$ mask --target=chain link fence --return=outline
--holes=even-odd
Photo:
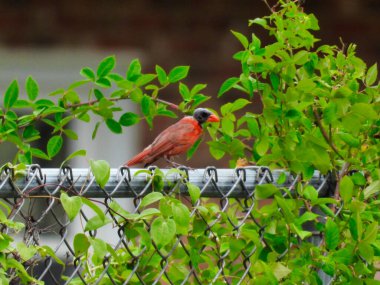
[[[209,274],[210,284],[249,284],[252,277],[250,272],[255,265],[250,260],[257,250],[256,246],[246,246],[233,253],[228,249],[222,250],[206,244],[198,248],[194,244],[196,240],[179,234],[169,250],[160,248],[153,242],[149,247],[142,245],[141,239],[129,233],[125,221],[121,221],[109,207],[110,203],[115,199],[131,213],[141,213],[142,209],[141,204],[143,197],[152,191],[153,176],[157,168],[153,167],[148,168],[149,173],[127,168],[112,169],[109,181],[103,190],[98,186],[88,169],[73,169],[66,167],[59,169],[42,169],[37,165],[32,165],[28,170],[27,175],[14,178],[11,169],[5,168],[1,174],[0,189],[0,198],[12,207],[9,219],[23,222],[26,226],[22,234],[17,238],[29,245],[50,245],[66,266],[59,265],[51,258],[35,257],[24,266],[34,277],[49,284],[202,284],[203,274]],[[219,231],[224,227],[237,236],[241,235],[241,230],[244,225],[251,224],[257,229],[258,237],[262,243],[266,243],[264,232],[266,225],[256,218],[254,212],[258,202],[255,198],[255,186],[262,184],[274,184],[282,187],[285,198],[293,192],[296,184],[300,181],[300,177],[286,173],[286,181],[281,185],[277,185],[278,178],[284,171],[270,171],[269,168],[252,166],[238,169],[218,169],[211,167],[204,169],[189,169],[183,168],[181,174],[160,169],[165,175],[164,195],[175,196],[189,206],[191,217],[197,215],[197,221],[202,224],[203,237],[211,241],[216,239],[218,235],[215,231]],[[106,215],[113,220],[112,226],[88,232],[90,236],[105,239],[117,253],[123,252],[128,261],[122,277],[116,278],[109,256],[105,257],[98,269],[98,279],[90,280],[85,274],[83,260],[75,254],[72,240],[75,233],[84,231],[80,224],[89,219],[88,213],[82,209],[79,217],[71,224],[57,198],[62,190],[74,195],[84,196],[100,202]],[[309,182],[316,188],[320,196],[329,197],[334,185],[327,177],[316,173]],[[201,198],[190,204],[185,181],[189,181],[200,188]],[[211,218],[205,218],[201,208],[204,203],[213,203],[216,215]],[[214,260],[214,268],[205,267],[200,260],[196,267],[194,263],[194,255],[210,258]],[[160,267],[152,269],[146,268],[147,258],[154,258],[159,260]],[[321,242],[320,232],[309,229],[314,235],[308,239],[316,245]],[[179,268],[175,266],[180,257],[187,256],[190,261]],[[149,234],[151,222],[147,220],[142,225]],[[318,273],[326,285],[329,280],[328,276]],[[176,270],[181,270],[181,279],[173,277]],[[285,250],[279,258],[287,254]],[[6,232],[7,228],[3,226],[2,230]],[[155,254],[145,255],[149,251]]]

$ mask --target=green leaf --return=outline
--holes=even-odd
[[[70,139],[74,140],[78,140],[78,136],[77,133],[70,129],[66,129],[62,131],[64,132],[63,133]]]
[[[179,88],[179,92],[184,100],[186,100],[190,99],[191,96],[189,88],[186,86],[188,85],[186,85],[181,82],[180,81]]]
[[[279,185],[280,185],[285,183],[287,179],[287,176],[285,172],[281,172],[281,173],[278,178],[276,183]]]
[[[31,146],[30,151],[33,157],[35,157],[47,160],[51,160],[51,158],[41,150],[36,148],[32,148]]]
[[[122,133],[122,128],[120,124],[120,123],[115,120],[111,118],[110,118],[105,121],[105,122],[108,128],[114,133],[118,134]]]
[[[140,77],[141,73],[141,65],[139,60],[137,59],[133,59],[130,64],[127,71],[126,76],[128,80],[133,81],[137,80]]]
[[[91,231],[96,230],[112,222],[112,221],[110,218],[106,217],[102,217],[97,215],[89,219],[86,224],[84,231]]]
[[[281,209],[285,219],[287,223],[293,223],[295,219],[295,216],[293,212],[292,211],[291,205],[294,205],[294,201],[293,201],[289,199],[285,199],[280,196],[274,196],[276,201],[278,205]],[[301,230],[299,229],[297,234],[304,236],[306,234],[300,232]]]
[[[352,106],[352,111],[353,113],[368,119],[377,119],[378,117],[378,113],[374,110],[373,105],[366,103],[357,103]]]
[[[374,251],[370,244],[365,242],[360,242],[358,246],[359,252],[361,257],[365,259],[368,262],[372,262],[373,260],[374,255]],[[368,283],[366,282],[366,284],[370,284]]]
[[[95,177],[96,182],[98,183],[101,188],[105,188],[104,187],[108,181],[110,176],[110,166],[107,161],[103,160],[90,160],[90,165],[92,173]]]
[[[158,248],[161,248],[166,245],[172,242],[173,239],[176,233],[176,223],[171,219],[165,219],[162,217],[158,217],[152,222],[151,226],[151,230],[150,233],[153,240],[157,245]]]
[[[352,174],[351,178],[355,185],[364,186],[367,182],[365,177],[359,172],[354,172],[356,173]]]
[[[136,86],[142,86],[146,85],[157,77],[156,76],[155,74],[144,74],[140,76],[139,77],[136,81]]]
[[[137,217],[141,219],[146,219],[152,217],[150,216],[159,215],[161,214],[160,210],[159,210],[155,208],[148,208],[141,212],[141,214]]]
[[[57,135],[50,138],[47,144],[47,152],[49,157],[51,158],[58,154],[61,149],[63,145],[63,140],[62,136]]]
[[[126,127],[131,126],[136,124],[140,121],[140,117],[136,114],[131,112],[126,112],[120,117],[119,122],[121,125]]]
[[[352,147],[354,147],[358,148],[361,144],[359,139],[355,137],[348,133],[340,132],[336,134],[338,135],[337,136],[348,145]]]
[[[82,201],[81,197],[77,196],[73,196],[71,197],[66,194],[68,193],[62,192],[60,196],[60,200],[63,207],[70,221],[73,221],[80,211],[82,207]]]
[[[303,241],[306,238],[310,237],[312,234],[312,232],[308,231],[302,230],[302,227],[298,225],[291,223],[290,226],[293,232],[295,232]]]
[[[235,86],[240,80],[240,79],[236,77],[232,77],[224,81],[220,88],[218,92],[218,97],[222,96],[225,93]]]
[[[53,258],[55,262],[63,266],[64,268],[65,264],[65,263],[59,259],[57,255],[54,250],[50,247],[46,245],[39,247],[38,250],[39,254],[43,257],[47,257],[48,256]]]
[[[300,65],[304,65],[309,59],[309,52],[305,50],[301,50],[294,55],[293,59],[295,63],[295,64]]]
[[[370,86],[374,84],[377,79],[378,72],[377,67],[377,63],[376,63],[370,67],[367,72],[365,80],[367,86]]]
[[[260,131],[258,123],[256,119],[252,117],[246,116],[246,120],[248,129],[252,135],[252,136],[256,137],[260,137]]]
[[[256,24],[261,26],[265,28],[266,26],[267,28],[267,23],[266,19],[260,18],[256,18],[252,20],[249,20],[249,25]]]
[[[155,70],[157,74],[158,79],[161,85],[163,85],[167,84],[168,80],[167,74],[166,73],[164,69],[158,65],[156,65]]]
[[[147,117],[151,117],[154,113],[154,108],[155,108],[154,104],[152,100],[149,96],[144,95],[141,102],[141,109],[143,114]]]
[[[168,78],[170,83],[174,83],[179,81],[185,78],[187,75],[189,71],[189,66],[176,66],[178,67],[174,67],[169,73]]]
[[[92,140],[94,140],[96,138],[97,132],[101,124],[101,122],[97,122],[92,133]]]
[[[172,207],[173,218],[176,224],[177,235],[178,234],[188,235],[188,229],[190,221],[190,212],[188,208],[183,204],[181,203],[174,203],[173,202]]]
[[[80,74],[82,76],[91,80],[91,81],[95,81],[95,75],[94,71],[91,68],[87,67],[83,67],[85,68],[81,69]]]
[[[319,215],[312,212],[305,212],[303,215],[298,218],[295,219],[295,224],[297,225],[301,225],[306,222],[308,221],[312,221],[316,220],[319,216]]]
[[[61,163],[61,168],[65,163],[66,165],[66,162],[78,156],[86,156],[86,150],[82,149],[80,150],[78,150],[72,153]]]
[[[366,199],[367,199],[372,196],[373,196],[380,192],[380,180],[375,180],[377,181],[373,181],[369,186],[365,188],[363,192],[365,200]]]
[[[247,49],[249,44],[249,42],[247,38],[242,34],[238,32],[231,30],[232,34],[238,39],[245,49]]]
[[[39,91],[39,87],[36,81],[30,76],[28,76],[26,80],[26,87],[25,85],[27,95],[30,100],[33,101],[38,97]]]
[[[30,138],[41,135],[39,131],[35,129],[33,125],[30,125],[28,126],[24,129],[23,134],[22,133],[23,138],[27,139]]]
[[[36,247],[32,245],[28,247],[24,242],[18,242],[16,245],[17,251],[23,261],[26,261],[32,258],[37,252],[37,251]]]
[[[68,89],[75,89],[79,87],[89,83],[92,80],[86,79],[84,80],[76,81],[69,85]]]
[[[269,148],[269,142],[267,137],[262,137],[262,138],[257,141],[256,141],[255,145],[255,149],[257,153],[261,156],[265,155]]]
[[[226,117],[222,119],[221,124],[222,129],[223,133],[231,137],[235,136],[234,135],[234,122],[230,120],[231,119]]]
[[[96,214],[98,216],[102,219],[106,219],[106,215],[104,214],[103,210],[92,201],[84,197],[81,197],[82,203],[92,209]]]
[[[257,185],[255,188],[255,198],[258,200],[266,199],[273,196],[275,193],[279,192],[279,189],[275,186],[272,184],[260,184],[262,185]]]
[[[207,84],[196,84],[191,90],[191,96],[193,96],[199,93],[199,92],[207,87]]]
[[[340,182],[340,194],[344,203],[348,203],[352,198],[353,194],[354,185],[350,177],[346,176],[344,176],[342,180]]]
[[[328,218],[325,225],[325,238],[326,248],[329,250],[333,250],[338,246],[340,242],[339,231],[338,225],[330,218]]]
[[[74,249],[74,253],[76,257],[80,256],[84,254],[87,254],[87,252],[91,244],[90,243],[87,236],[83,233],[79,233],[75,235],[73,243]]]
[[[275,73],[270,73],[270,79],[272,86],[274,90],[278,90],[280,85],[280,80],[279,76]]]
[[[103,261],[108,252],[107,244],[104,240],[97,238],[92,238],[90,241],[91,245],[92,245],[94,257],[100,261],[98,261],[101,265],[101,261]],[[93,259],[92,259],[93,261],[95,260]]]
[[[115,66],[115,56],[111,56],[104,58],[99,64],[97,70],[97,76],[100,78],[104,77],[110,73],[113,69]]]
[[[151,192],[142,199],[140,206],[141,207],[143,208],[144,207],[160,200],[164,197],[162,193],[158,192]]]
[[[74,104],[80,102],[80,98],[77,92],[72,90],[71,90],[67,92],[66,92],[64,96],[65,99],[70,102]]]
[[[195,204],[197,202],[200,197],[201,194],[200,189],[199,187],[189,182],[186,183],[188,190],[192,203]]]
[[[368,225],[367,226],[362,241],[370,244],[371,243],[375,242],[377,238],[377,236],[379,232],[378,222],[376,220]]]
[[[288,267],[279,262],[276,262],[272,267],[273,273],[277,280],[278,281],[282,280],[284,278],[289,275],[292,271],[292,270],[288,268]]]
[[[361,223],[361,220],[357,217],[360,215],[352,215],[354,216],[349,219],[349,228],[352,238],[356,241],[358,240],[359,236],[358,226],[358,222]],[[360,232],[360,236],[362,233],[363,232]]]
[[[102,87],[107,88],[111,87],[112,83],[111,85],[111,81],[104,77],[99,78],[96,82],[95,82],[97,86],[98,86]]]
[[[17,100],[18,99],[19,91],[18,82],[15,80],[11,82],[11,83],[7,89],[4,96],[4,107],[7,109],[11,108]]]
[[[187,152],[187,160],[191,159],[194,154],[198,148],[203,139],[201,138],[199,138],[192,146]]]
[[[231,110],[231,112],[234,112],[243,108],[249,104],[251,103],[251,101],[241,98],[240,98],[236,100],[232,103]]]

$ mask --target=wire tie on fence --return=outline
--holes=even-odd
[[[218,182],[218,175],[216,167],[212,166],[210,166],[206,168],[204,174],[204,181],[207,181],[207,175],[213,180],[216,182]]]
[[[9,167],[8,165],[5,165],[2,172],[4,172],[6,176],[10,176],[10,178],[11,180],[14,176],[14,169]]]
[[[148,167],[147,170],[149,170],[151,174],[149,175],[151,175],[150,178],[153,176],[154,176],[155,172],[158,167],[154,165],[152,165]],[[147,175],[146,176],[146,181],[150,180],[149,179]]]
[[[74,179],[73,178],[73,172],[71,167],[69,166],[65,165],[59,169],[58,179],[61,183],[62,176],[66,176],[66,179],[64,180],[68,180],[72,183]],[[68,177],[67,175],[68,173]]]
[[[181,178],[182,181],[186,183],[187,182],[189,182],[189,168],[185,166],[179,166],[177,169],[181,171],[179,174]],[[181,173],[184,172],[185,172],[185,176]]]
[[[257,172],[256,180],[259,181],[259,178],[265,177],[266,182],[269,183],[273,183],[274,181],[274,179],[271,171],[268,167],[264,166],[260,166]],[[269,178],[268,176],[269,174]]]
[[[237,174],[237,179],[241,176],[241,172],[243,174],[242,177],[243,175],[242,181],[245,182],[246,182],[246,176],[247,178],[246,170],[245,168],[240,167],[238,168],[235,169],[236,176]]]
[[[116,178],[117,182],[119,182],[122,177],[126,183],[129,183],[131,180],[131,173],[130,168],[125,166],[120,166],[117,172]],[[121,174],[121,178],[120,177]]]
[[[39,164],[33,164],[29,166],[27,173],[26,180],[28,181],[31,175],[32,177],[36,171],[38,171],[39,177],[38,177],[40,181],[44,184],[46,183],[46,174],[45,177],[42,173],[42,170]]]

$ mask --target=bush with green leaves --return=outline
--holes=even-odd
[[[141,252],[141,273],[147,284],[152,283],[160,272],[158,251],[167,252],[179,236],[184,238],[173,254],[175,263],[167,273],[175,284],[180,284],[185,274],[183,267],[189,264],[199,273],[200,283],[210,283],[217,268],[218,254],[229,253],[225,258],[226,270],[232,284],[237,283],[242,274],[242,265],[235,262],[239,253],[256,248],[256,253],[250,257],[250,279],[257,284],[321,284],[318,270],[331,276],[334,284],[377,284],[373,279],[380,259],[379,207],[380,181],[379,155],[380,151],[380,88],[377,64],[368,66],[356,54],[356,44],[334,46],[320,44],[313,34],[319,28],[316,16],[304,12],[298,1],[280,0],[268,16],[248,21],[254,30],[263,28],[272,40],[264,44],[255,33],[248,37],[236,31],[232,32],[243,47],[232,57],[241,63],[242,72],[239,76],[228,78],[221,86],[217,96],[241,95],[220,107],[221,121],[220,126],[206,126],[211,138],[208,144],[211,155],[217,160],[228,156],[231,167],[235,167],[237,159],[244,158],[249,164],[266,165],[273,169],[280,168],[301,176],[292,193],[284,200],[281,187],[267,184],[256,187],[256,200],[272,198],[266,206],[255,203],[254,219],[267,226],[263,229],[249,219],[242,227],[234,228],[213,202],[199,197],[199,189],[187,183],[192,203],[189,207],[175,196],[162,194],[164,175],[158,170],[149,178],[154,180],[152,192],[143,199],[139,213],[131,214],[113,200],[108,206],[115,222],[122,223],[134,252]],[[157,65],[153,74],[144,74],[137,59],[132,61],[125,74],[114,73],[115,56],[104,58],[95,71],[87,67],[80,71],[84,79],[52,93],[58,100],[39,98],[38,83],[29,76],[26,82],[27,99],[19,99],[18,82],[13,81],[5,93],[0,115],[2,119],[0,133],[1,142],[10,142],[18,149],[13,168],[21,169],[35,158],[50,159],[61,150],[64,136],[75,140],[78,136],[67,123],[76,120],[86,121],[97,120],[93,135],[94,140],[99,126],[104,123],[113,133],[121,133],[123,129],[144,120],[153,128],[155,116],[177,117],[176,113],[191,114],[195,107],[211,98],[201,93],[207,86],[201,83],[191,87],[183,82],[189,71],[188,66],[178,66],[167,72]],[[124,249],[114,250],[111,244],[89,235],[89,231],[97,229],[111,222],[94,202],[82,197],[70,197],[64,191],[59,198],[71,221],[85,204],[96,214],[75,237],[73,246],[76,254],[84,263],[83,277],[91,284],[102,272],[102,264],[106,255],[110,273],[121,283],[131,273],[130,264],[134,262],[130,253]],[[26,283],[32,279],[22,268],[21,262],[26,262],[36,253],[53,254],[47,247],[11,246],[11,237],[3,233],[1,252],[1,278],[5,279],[17,275]],[[309,182],[316,170],[330,177],[335,186],[334,198],[321,198]],[[105,161],[92,160],[90,166],[101,188],[108,182],[110,168]],[[177,105],[159,98],[161,90],[175,83],[183,102]],[[52,131],[46,149],[37,148],[33,144],[41,138],[36,123],[51,127]],[[320,231],[323,242],[318,246],[307,241],[313,233],[303,227],[306,222],[311,223],[316,231]],[[121,109],[114,102],[128,100],[140,106],[141,112],[135,113]],[[264,109],[257,114],[251,110],[253,100],[261,100]],[[220,220],[212,226],[213,240],[208,237],[207,224],[214,222],[216,216]],[[77,92],[88,86],[88,96],[85,101]],[[239,216],[236,208],[231,207],[227,216]],[[78,150],[67,158],[86,154],[85,150]],[[1,223],[8,227],[13,228],[4,214]],[[188,152],[188,158],[195,154],[199,142]],[[29,110],[25,116],[17,114],[20,109]],[[130,284],[139,284],[137,277],[132,277]],[[264,237],[264,243],[259,240],[259,231]],[[20,258],[10,261],[17,252]],[[214,284],[224,284],[222,280],[216,280]],[[200,251],[203,246],[211,250]]]

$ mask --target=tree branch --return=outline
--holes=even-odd
[[[69,104],[64,107],[69,108],[75,108],[83,106],[90,106],[95,104],[99,102],[100,100],[97,99],[89,101],[73,104]],[[154,102],[161,103],[166,105],[171,108],[175,110],[179,110],[179,106],[175,104],[161,99],[155,98],[151,98]],[[129,99],[130,98],[122,97],[117,97],[115,98],[107,98],[107,100],[115,102],[121,100],[125,99]]]

